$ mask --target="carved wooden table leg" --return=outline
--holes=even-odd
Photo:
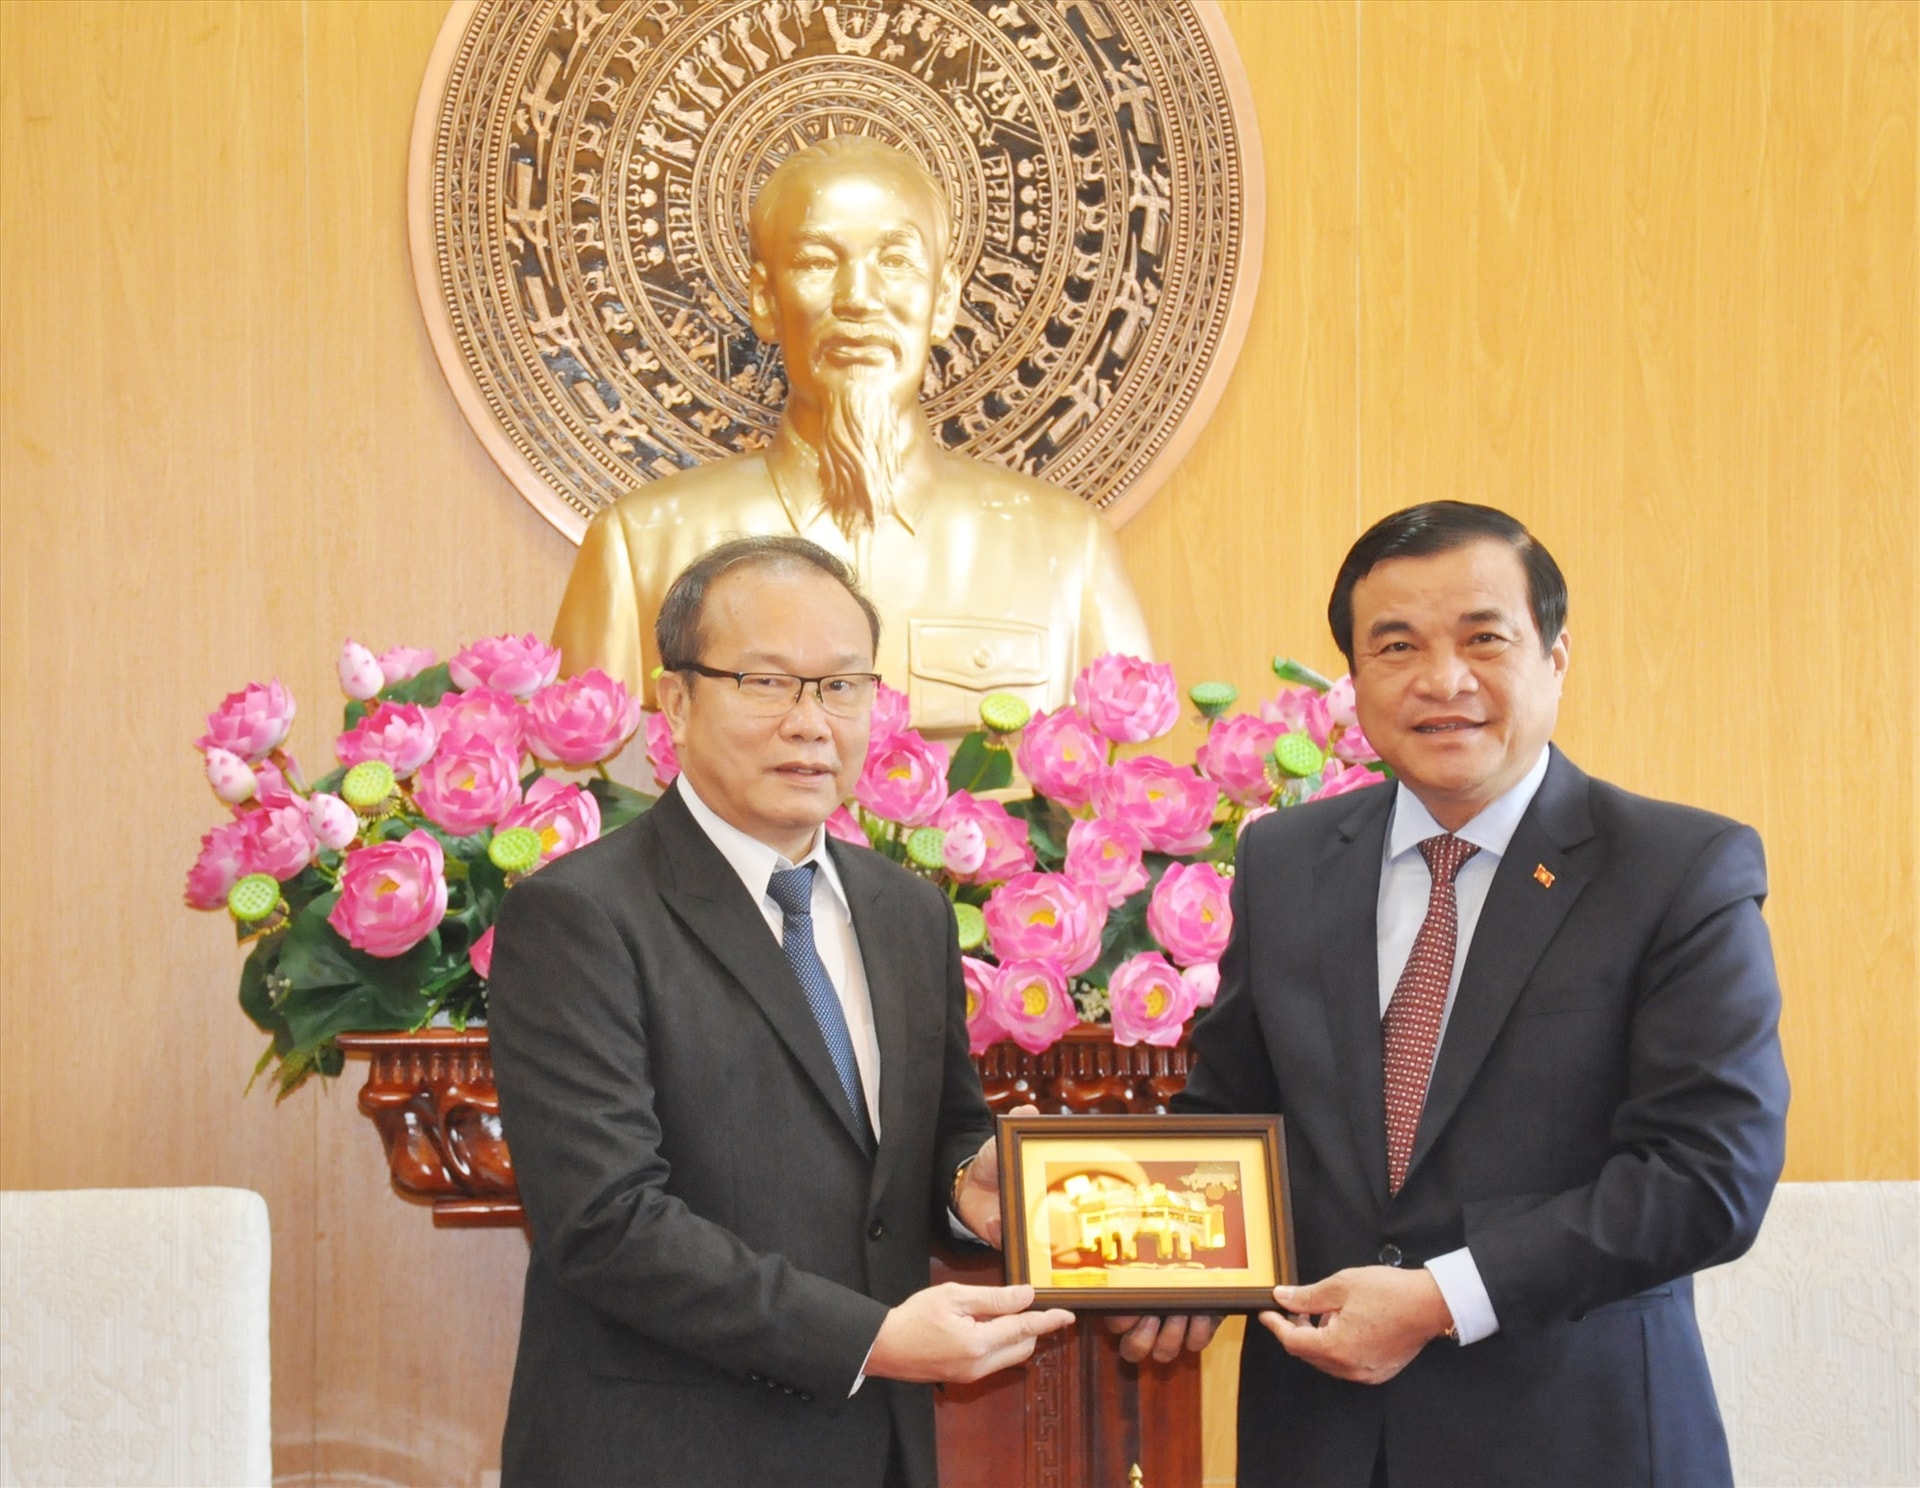
[[[359,1097],[360,1109],[375,1123],[387,1153],[393,1186],[403,1197],[432,1204],[435,1225],[448,1227],[520,1225],[524,1219],[509,1151],[503,1137],[485,1029],[342,1035],[342,1047],[371,1055],[367,1082]]]

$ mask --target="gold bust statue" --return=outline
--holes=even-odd
[[[631,492],[595,516],[583,540],[553,632],[568,675],[597,666],[651,699],[651,671],[665,659],[654,655],[653,620],[669,583],[690,561],[725,537],[753,533],[799,533],[847,559],[884,617],[877,670],[909,695],[914,723],[939,734],[973,727],[987,692],[1013,692],[1038,708],[1064,704],[1076,672],[1104,650],[1151,655],[1145,622],[1106,521],[1061,488],[942,448],[917,401],[931,347],[952,331],[964,274],[950,259],[951,225],[941,190],[910,155],[870,140],[846,136],[803,149],[774,170],[751,205],[751,319],[757,335],[784,348],[789,394],[774,438],[766,449],[677,473]]]

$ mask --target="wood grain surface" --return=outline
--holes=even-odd
[[[1224,3],[1256,92],[1268,174],[1265,271],[1245,352],[1221,407],[1184,465],[1120,535],[1162,651],[1187,682],[1221,676],[1260,696],[1276,651],[1334,667],[1322,609],[1337,558],[1366,523],[1406,502],[1445,495],[1492,501],[1519,513],[1558,554],[1573,587],[1574,664],[1559,740],[1595,774],[1751,820],[1767,839],[1794,1094],[1788,1176],[1799,1180],[1920,1177],[1920,877],[1920,672],[1916,138],[1920,13],[1911,3],[1393,5]],[[295,752],[320,769],[339,721],[331,662],[341,638],[447,647],[482,633],[546,628],[572,553],[512,490],[459,417],[426,344],[406,259],[404,172],[413,103],[442,3],[9,2],[0,6],[0,1144],[0,1186],[235,1183],[263,1191],[274,1217],[275,1464],[286,1482],[477,1484],[496,1462],[526,1248],[519,1235],[440,1231],[389,1195],[374,1131],[353,1108],[357,1078],[284,1104],[241,1093],[260,1042],[233,1004],[238,957],[220,921],[178,908],[180,879],[214,813],[187,743],[224,691],[276,673],[302,700]],[[1232,1339],[1208,1357],[1208,1481],[1231,1482]]]

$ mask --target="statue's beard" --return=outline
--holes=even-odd
[[[841,366],[821,378],[823,410],[819,473],[823,501],[837,526],[848,539],[873,526],[877,515],[892,512],[902,484],[912,433],[911,423],[900,416],[893,399],[900,374],[897,367]]]

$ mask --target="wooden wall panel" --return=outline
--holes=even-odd
[[[1914,293],[1915,14],[1911,5],[1561,6],[1453,4],[1364,8],[1360,52],[1360,505],[1366,519],[1435,494],[1488,500],[1522,515],[1561,557],[1573,591],[1574,665],[1559,740],[1591,770],[1631,787],[1725,811],[1758,826],[1769,843],[1790,1061],[1796,1078],[1789,1177],[1908,1177],[1920,1169],[1916,1129],[1915,715]]]
[[[178,908],[179,883],[213,804],[191,778],[197,718],[227,690],[309,648],[314,587],[281,524],[305,513],[305,363],[285,355],[286,329],[306,320],[286,280],[302,243],[304,57],[297,9],[214,4],[0,6],[0,355],[5,435],[0,447],[5,634],[0,646],[0,757],[7,822],[0,860],[0,1184],[11,1187],[229,1183],[263,1192],[274,1224],[275,1430],[284,1435],[311,1431],[316,1106],[241,1099],[260,1041],[235,1010],[232,932]]]
[[[1192,456],[1120,537],[1163,651],[1186,681],[1223,676],[1258,697],[1274,651],[1336,665],[1321,613],[1335,563],[1364,524],[1405,501],[1455,494],[1509,505],[1553,545],[1574,584],[1575,665],[1560,737],[1605,776],[1753,820],[1768,838],[1793,1078],[1790,1177],[1920,1177],[1916,702],[1920,497],[1916,490],[1916,8],[1910,4],[1422,5],[1227,2],[1265,137],[1267,264],[1239,371]],[[276,671],[302,698],[296,752],[318,765],[338,720],[329,660],[342,635],[441,647],[489,630],[544,628],[572,552],[513,492],[463,425],[426,345],[406,265],[404,179],[410,115],[442,0],[111,3],[0,3],[0,1093],[0,1185],[236,1182],[265,1192],[274,1218],[276,1456],[284,1480],[477,1484],[495,1462],[525,1249],[517,1235],[441,1233],[389,1196],[353,1080],[282,1105],[240,1094],[259,1042],[232,1003],[238,958],[217,921],[175,908],[180,876],[212,814],[185,744],[223,691]],[[1208,1360],[1208,1479],[1231,1481],[1231,1341]],[[445,1298],[446,1342],[397,1323],[424,1289]]]

